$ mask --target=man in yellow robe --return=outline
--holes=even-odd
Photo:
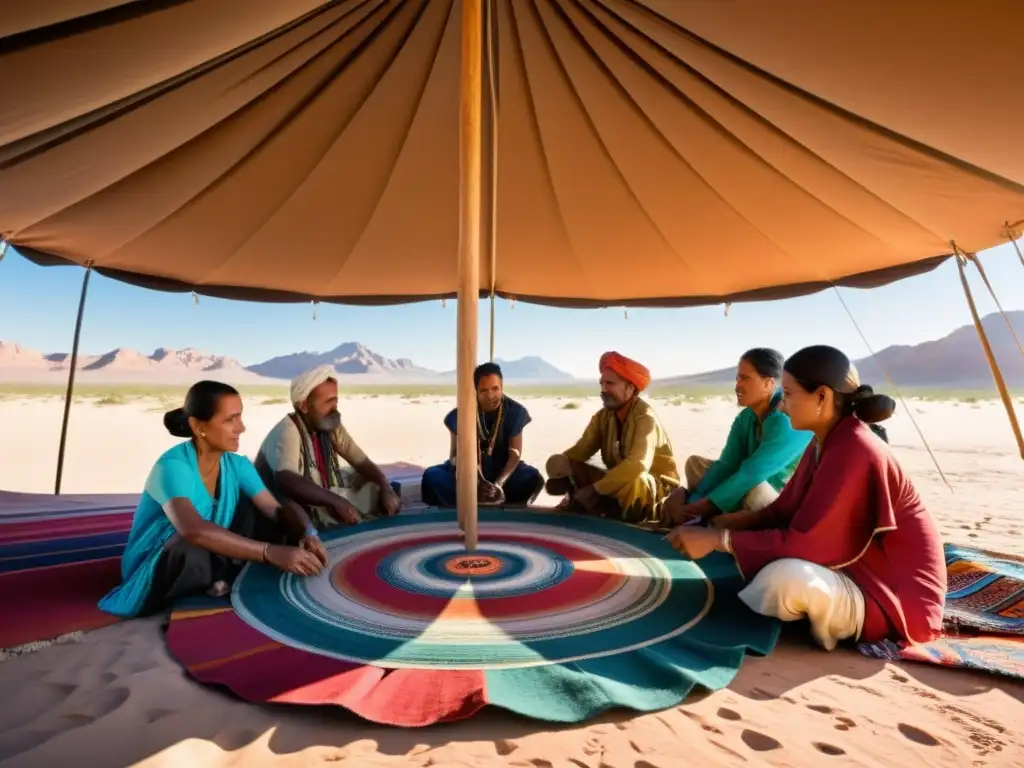
[[[582,437],[571,448],[550,458],[546,464],[548,493],[566,496],[559,508],[605,516],[616,516],[631,523],[656,518],[661,503],[679,484],[680,478],[669,438],[650,406],[640,395],[650,383],[650,374],[644,366],[615,352],[603,354],[599,362],[602,409],[592,417]],[[606,470],[587,463],[599,450]]]

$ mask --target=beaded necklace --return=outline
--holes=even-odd
[[[478,419],[478,437],[480,441],[487,443],[487,456],[492,455],[503,417],[505,399],[503,397],[499,404],[494,426],[491,430],[487,430],[482,412],[478,409],[477,413]]]

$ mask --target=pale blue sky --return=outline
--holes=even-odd
[[[455,367],[455,304],[436,301],[403,306],[372,308],[320,305],[314,323],[310,304],[254,304],[201,297],[197,306],[190,295],[149,291],[93,275],[80,344],[83,353],[99,353],[124,346],[150,353],[158,346],[193,347],[234,357],[247,365],[278,355],[305,350],[324,351],[346,341],[359,341],[387,357],[406,357],[437,371]],[[732,365],[740,353],[751,346],[772,346],[787,354],[811,343],[831,343],[855,358],[868,354],[833,290],[797,299],[733,305],[727,318],[721,306],[683,309],[630,309],[626,320],[622,309],[563,310],[497,301],[497,356],[509,359],[535,354],[580,377],[596,376],[596,359],[605,350],[616,349],[647,364],[657,378]],[[840,289],[875,351],[892,344],[910,344],[937,338],[971,321],[954,264],[951,260],[933,272],[873,290]],[[47,352],[69,351],[83,270],[74,267],[40,268],[10,250],[0,266],[0,338]],[[982,254],[983,262],[1005,309],[1024,309],[1024,269],[1008,244]],[[973,273],[972,285],[982,314],[996,310],[981,281]],[[488,355],[487,305],[481,302],[480,359]]]

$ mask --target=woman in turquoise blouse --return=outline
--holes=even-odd
[[[122,561],[122,583],[98,602],[101,609],[118,616],[129,617],[157,612],[184,595],[205,592],[216,595],[226,593],[244,561],[263,562],[290,573],[308,575],[320,573],[327,563],[327,554],[305,512],[297,506],[281,506],[264,485],[249,459],[236,453],[244,429],[241,398],[235,389],[220,382],[202,381],[189,388],[184,406],[164,414],[164,425],[172,435],[189,439],[164,452],[151,471],[137,508]],[[296,546],[277,545],[288,534]]]
[[[664,513],[670,522],[678,524],[690,520],[704,520],[721,513],[729,513],[742,509],[754,510],[763,508],[772,502],[792,475],[811,438],[811,433],[793,430],[787,415],[778,409],[782,396],[780,386],[784,357],[773,349],[757,348],[748,351],[741,357],[737,369],[735,390],[738,405],[745,406],[735,419],[720,457],[715,461],[697,456],[688,457],[684,467],[687,487],[678,489],[666,501]]]

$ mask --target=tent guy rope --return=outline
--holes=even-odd
[[[1024,438],[1015,411],[1012,400],[985,331],[972,294],[970,288],[965,269],[968,257],[954,242],[950,242],[954,251],[962,285],[971,315],[982,347],[990,368],[996,386],[1008,416],[1013,433],[1017,442],[1020,455],[1024,460]]]
[[[1020,352],[1024,357],[1024,349],[997,296],[991,283],[988,278],[981,261],[979,254],[971,254],[970,258],[979,272],[996,306]]]
[[[1023,267],[1024,265],[1024,256],[1019,245],[1018,241],[1022,234],[1014,229],[1013,225],[1007,223],[1005,229],[1006,237],[1015,250]]]
[[[887,382],[892,388],[904,409],[928,453],[940,477],[950,492],[954,492],[953,488],[946,477],[930,445],[899,388],[890,375],[887,369],[878,358],[872,346],[854,316],[837,286],[833,284],[833,289],[855,329],[868,350],[874,362],[882,372]]]

